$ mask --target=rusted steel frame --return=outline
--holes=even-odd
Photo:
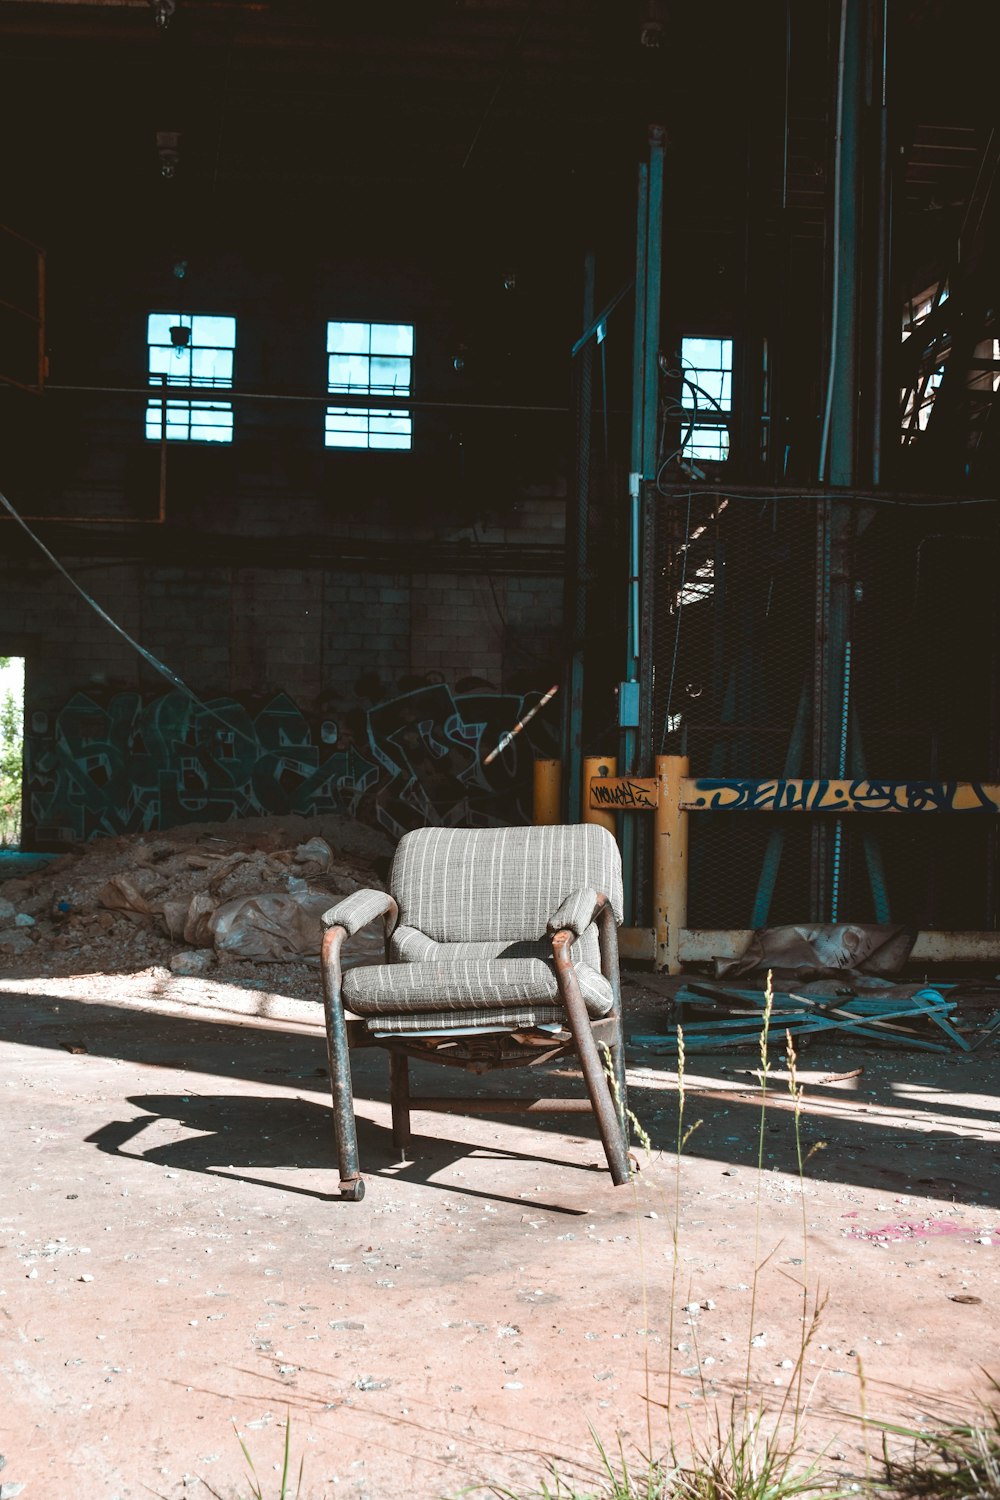
[[[343,927],[334,926],[324,934],[321,955],[328,1060],[335,1132],[337,1146],[341,1194],[347,1196],[357,1196],[363,1193],[363,1181],[360,1172],[347,1030],[342,999],[342,969],[340,951],[347,932]]]
[[[393,1145],[398,1152],[400,1161],[406,1162],[410,1139],[410,1101],[408,1058],[406,1052],[398,1049],[390,1049],[389,1061],[390,1079],[390,1097]]]
[[[350,1043],[342,996],[343,976],[341,950],[347,934],[344,927],[335,924],[324,935],[321,950],[321,963],[327,1042],[327,1050],[335,1133],[337,1145],[341,1195],[355,1201],[364,1196],[364,1182],[360,1172],[350,1059]],[[386,953],[388,954],[389,938],[398,917],[398,909],[393,898],[386,896],[387,907],[383,914]]]
[[[591,1104],[596,1115],[612,1179],[615,1185],[622,1185],[629,1180],[630,1174],[626,1141],[608,1082],[605,1076],[578,980],[570,953],[576,934],[567,928],[552,935],[552,948],[560,999],[564,1007],[573,1036]]]
[[[493,1098],[457,1098],[449,1096],[422,1096],[412,1098],[413,1107],[433,1112],[478,1115],[528,1113],[593,1113],[589,1099],[578,1097],[545,1097],[500,1095]]]
[[[612,1029],[612,1037],[609,1048],[617,1096],[617,1112],[622,1133],[626,1132],[627,1093],[624,1059],[620,973],[616,923],[613,910],[605,896],[600,895],[596,914],[602,973],[611,985],[613,1000],[611,1013],[604,1020],[601,1030]],[[592,1021],[590,1030],[596,1041],[600,1039],[597,1028]]]
[[[505,1052],[492,1058],[487,1056],[473,1057],[463,1055],[458,1048],[438,1049],[420,1045],[419,1041],[408,1041],[402,1034],[374,1039],[372,1044],[404,1055],[418,1061],[424,1061],[459,1069],[481,1076],[489,1072],[514,1068],[537,1067],[544,1063],[573,1052],[572,1040],[560,1041],[551,1047],[536,1048],[515,1042],[510,1054]],[[420,1096],[410,1095],[411,1108],[420,1108]],[[498,1034],[499,1039],[503,1040],[503,1034]]]

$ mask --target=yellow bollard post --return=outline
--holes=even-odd
[[[661,756],[656,758],[656,773],[659,783],[659,793],[654,826],[654,970],[680,973],[680,936],[687,923],[688,837],[688,813],[680,808],[681,780],[689,775],[689,758],[685,756]]]
[[[534,764],[533,801],[533,820],[535,825],[552,825],[561,823],[561,804],[562,762],[557,759],[535,759]]]
[[[615,776],[617,772],[617,757],[599,756],[597,757],[585,757],[583,763],[582,822],[600,825],[608,829],[612,834],[616,833],[616,814],[590,808],[590,782],[592,778],[600,776]]]

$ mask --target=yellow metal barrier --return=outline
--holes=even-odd
[[[534,761],[533,802],[533,820],[535,825],[554,825],[561,822],[561,804],[562,762],[557,759],[539,759]]]
[[[657,758],[654,778],[617,777],[611,761],[584,761],[585,799],[591,820],[632,812],[654,814],[653,893],[653,927],[624,929],[619,942],[623,958],[652,960],[655,969],[679,973],[684,962],[736,956],[751,937],[751,930],[692,931],[687,928],[688,852],[688,818],[691,812],[799,812],[844,814],[857,812],[946,813],[962,816],[1000,814],[1000,784],[927,780],[690,778],[688,757],[666,756]],[[928,961],[1000,961],[1000,932],[918,932],[911,956]],[[595,764],[613,768],[599,775],[587,769]]]
[[[617,762],[615,757],[585,757],[583,761],[583,796],[582,821],[606,827],[613,835],[616,831],[615,809],[608,811],[598,795],[593,790],[595,782],[599,790],[605,785],[617,784]],[[591,796],[587,792],[588,786],[591,790]]]

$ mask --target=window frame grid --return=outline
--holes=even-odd
[[[329,395],[358,395],[411,397],[415,334],[414,324],[327,320],[326,343],[327,367],[327,391]],[[413,438],[412,412],[408,408],[329,405],[324,417],[324,447],[357,451],[411,451]],[[373,366],[379,361],[405,367],[405,382],[394,379],[392,383],[372,380]]]
[[[179,394],[188,391],[223,391],[232,389],[237,338],[237,319],[231,315],[153,311],[147,315],[147,380],[151,388],[161,393],[147,401],[145,420],[146,440],[222,444],[232,443],[235,434],[232,401],[199,400]],[[228,373],[193,373],[198,354],[214,356],[229,354]],[[216,337],[227,329],[232,343],[200,341],[198,335],[212,330],[198,325],[216,325]],[[188,343],[177,347],[170,338],[169,331],[173,327],[187,327],[190,331]],[[175,372],[173,361],[182,368],[183,374]],[[164,393],[166,397],[166,421],[164,425]],[[167,358],[157,358],[161,351]]]
[[[682,336],[680,347],[681,388],[678,406],[682,425],[681,457],[705,462],[722,463],[729,459],[733,410],[734,340],[730,337],[697,334]],[[718,363],[695,362],[687,351],[692,346],[716,346]],[[717,445],[710,441],[717,434]],[[719,378],[705,381],[706,376]],[[717,384],[718,394],[712,388]]]

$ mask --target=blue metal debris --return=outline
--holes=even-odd
[[[943,993],[955,986],[889,986],[890,994],[856,993],[839,984],[831,985],[824,994],[815,983],[808,986],[812,993],[775,988],[768,1026],[769,1044],[784,1045],[786,1031],[795,1037],[812,1033],[837,1032],[898,1044],[910,1048],[940,1052],[973,1050],[951,1021],[958,1004]],[[683,1027],[685,1051],[694,1052],[759,1043],[764,1025],[765,996],[762,991],[712,983],[688,982],[675,994],[677,1021]],[[629,1044],[663,1055],[677,1053],[677,1030],[659,1035],[632,1035]],[[946,1040],[928,1038],[935,1031]],[[704,1011],[724,1014],[705,1018]]]

